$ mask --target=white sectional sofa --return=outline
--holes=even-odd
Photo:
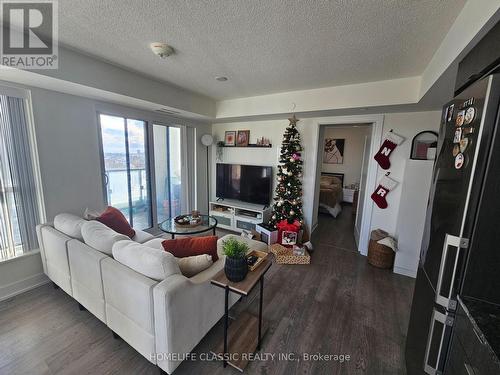
[[[177,359],[190,352],[224,314],[224,293],[210,285],[210,280],[224,265],[221,240],[217,243],[219,259],[207,269],[190,278],[183,276],[180,271],[175,256],[163,251],[161,238],[156,238],[145,232],[136,230],[136,236],[131,239],[114,231],[97,221],[87,221],[72,214],[59,214],[54,220],[54,224],[44,224],[37,226],[37,230],[44,270],[53,282],[109,327],[115,335],[119,336],[151,362],[167,373],[172,373],[180,363]],[[266,250],[267,246],[263,243],[237,237],[243,241],[248,241],[252,249]],[[237,296],[231,295],[230,304],[237,302]]]

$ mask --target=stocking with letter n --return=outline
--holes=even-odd
[[[402,136],[395,134],[392,130],[388,132],[384,135],[384,140],[379,150],[374,157],[374,158],[378,163],[382,169],[386,170],[390,168],[391,165],[389,160],[390,156],[396,147],[401,144],[405,140]]]
[[[388,207],[388,204],[386,198],[387,194],[397,186],[398,182],[389,177],[387,173],[379,182],[379,184],[377,188],[371,196],[372,200],[376,203],[379,208],[384,209]]]

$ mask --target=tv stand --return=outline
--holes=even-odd
[[[260,205],[243,202],[235,200],[225,200],[222,202],[218,199],[209,203],[209,214],[217,219],[218,223],[218,227],[232,231],[241,232],[244,230],[255,230],[256,225],[262,223],[267,223],[271,214],[271,208],[267,205],[263,207]]]

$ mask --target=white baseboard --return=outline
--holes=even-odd
[[[402,275],[407,276],[414,278],[416,278],[417,274],[418,273],[414,270],[412,270],[401,267],[394,266],[393,271],[394,273]]]
[[[2,301],[13,297],[17,295],[47,283],[51,280],[43,273],[39,273],[26,278],[4,286],[0,287],[0,301]]]

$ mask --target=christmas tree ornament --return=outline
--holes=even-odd
[[[374,157],[374,158],[378,163],[382,169],[386,170],[390,168],[391,165],[389,160],[390,156],[396,147],[401,144],[405,139],[401,136],[396,134],[392,130],[388,132],[384,135],[384,140],[379,150]]]
[[[393,179],[389,177],[389,174],[385,174],[379,182],[378,186],[371,196],[372,200],[376,203],[379,208],[384,209],[388,207],[388,204],[386,198],[387,194],[397,186],[398,182]]]

